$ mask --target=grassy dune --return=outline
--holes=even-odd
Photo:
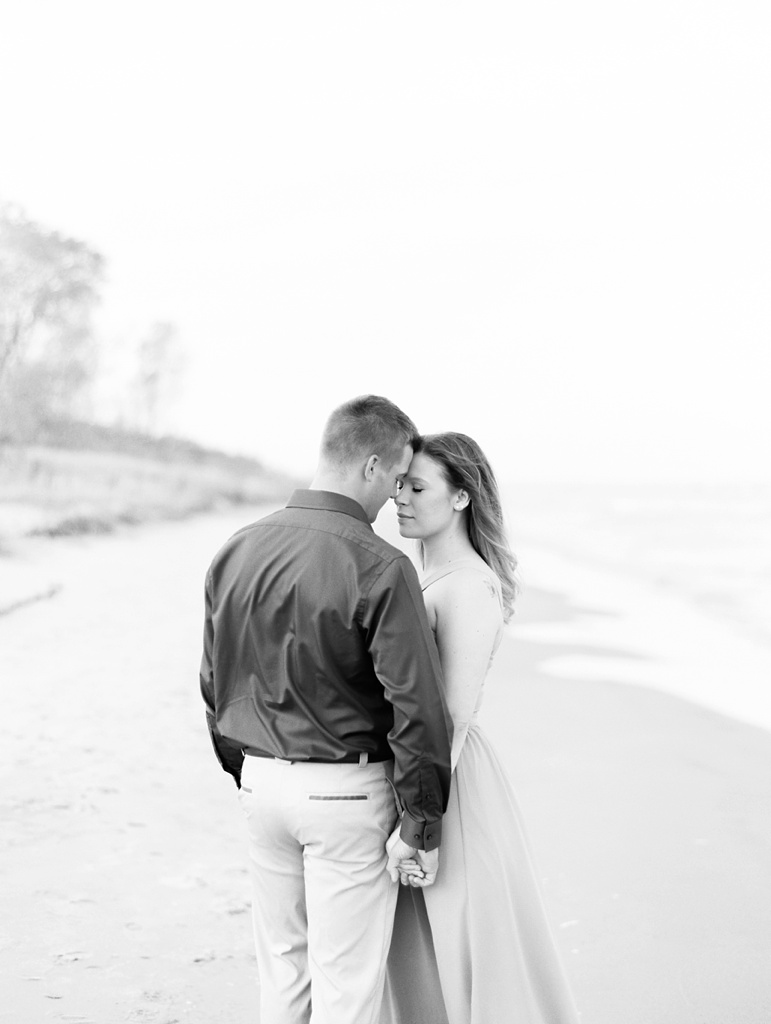
[[[291,479],[248,458],[228,455],[175,438],[157,438],[89,424],[67,423],[51,428],[33,443],[0,442],[0,542],[27,535],[52,536],[109,532],[118,526],[156,519],[178,518],[232,504],[252,504],[284,499],[295,484]]]

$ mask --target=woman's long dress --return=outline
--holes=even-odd
[[[482,696],[481,685],[471,722],[454,723],[456,731],[468,728],[453,776],[449,804],[444,818],[439,873],[433,886],[423,889],[400,886],[393,938],[388,963],[381,1024],[576,1024],[578,1017],[549,926],[520,813],[503,766],[476,720]],[[422,584],[424,591],[441,577],[461,567],[460,562],[427,577]],[[500,595],[500,583],[491,570],[486,574]],[[461,566],[485,571],[472,562]],[[503,618],[495,649],[501,641]]]

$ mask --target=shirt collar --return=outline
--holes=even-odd
[[[317,510],[323,510],[343,513],[358,519],[371,527],[369,520],[361,505],[353,499],[340,493],[321,490],[299,489],[294,491],[287,503],[287,507],[296,507]]]

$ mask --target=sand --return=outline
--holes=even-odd
[[[55,1021],[83,1024],[258,1022],[256,975],[252,955],[244,842],[233,783],[218,767],[209,746],[197,684],[204,569],[220,542],[255,514],[244,511],[131,529],[108,537],[26,541],[0,559],[0,675],[4,701],[2,724],[0,974],[5,981],[0,1020],[19,1024]],[[532,576],[489,682],[483,722],[503,756],[528,819],[549,912],[585,1024],[764,1024],[771,1022],[771,921],[771,813],[771,732],[670,693],[660,676],[628,678],[623,666],[666,663],[667,654],[646,646],[647,631],[612,633],[619,620],[611,600],[586,607],[560,578],[559,566],[544,563]],[[557,671],[581,657],[606,660],[600,679]]]

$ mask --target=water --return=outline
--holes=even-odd
[[[529,622],[526,613],[513,628],[514,636],[545,645],[541,670],[568,681],[602,680],[657,689],[771,731],[771,486],[542,486],[507,487],[506,498],[512,540],[519,556],[524,588],[521,606],[526,611],[528,587],[563,593],[577,613],[567,621]]]
[[[756,642],[771,647],[771,484],[731,485],[656,485],[594,486],[569,484],[565,485],[510,485],[504,490],[513,545],[524,552],[532,544],[647,583],[664,594],[678,596],[712,618],[716,618]]]

